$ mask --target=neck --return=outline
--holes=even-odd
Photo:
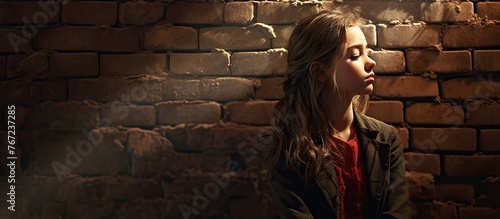
[[[352,98],[342,101],[338,99],[331,101],[330,109],[332,117],[332,123],[334,128],[338,131],[338,135],[341,139],[346,140],[351,137],[351,133],[354,116],[352,104]]]

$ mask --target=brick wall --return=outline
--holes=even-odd
[[[272,107],[283,94],[279,85],[284,79],[287,52],[286,43],[294,22],[298,19],[322,10],[340,7],[358,10],[370,22],[362,27],[377,62],[375,88],[367,114],[399,128],[404,143],[407,174],[416,218],[493,218],[500,214],[500,63],[500,1],[357,1],[309,2],[242,1],[226,2],[215,1],[191,3],[178,1],[0,1],[0,138],[2,147],[0,159],[0,195],[9,192],[7,158],[7,105],[16,105],[16,211],[12,212],[2,205],[0,218],[183,218],[271,218],[277,215],[264,183],[264,164],[252,147],[269,122]]]

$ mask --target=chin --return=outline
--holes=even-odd
[[[373,87],[374,86],[370,85],[364,89],[361,95],[369,95],[373,93]]]

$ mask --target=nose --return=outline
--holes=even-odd
[[[368,57],[368,61],[366,62],[365,69],[368,72],[370,72],[375,68],[376,64],[376,63],[372,58]]]

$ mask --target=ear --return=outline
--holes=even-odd
[[[317,61],[313,61],[309,66],[309,74],[315,79],[321,82],[323,82],[327,80],[326,72],[325,72],[323,64]]]

